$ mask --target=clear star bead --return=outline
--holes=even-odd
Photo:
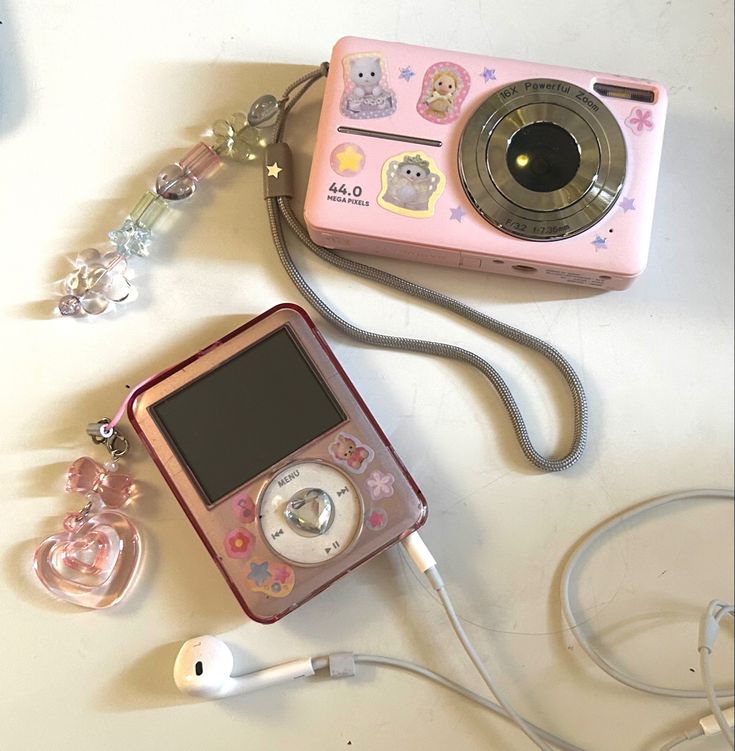
[[[109,232],[108,237],[115,244],[118,254],[124,257],[130,257],[131,255],[148,256],[149,252],[147,248],[151,241],[152,235],[150,228],[139,226],[128,217],[119,229]]]

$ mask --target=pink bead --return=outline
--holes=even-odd
[[[200,142],[187,153],[178,163],[184,171],[197,180],[211,176],[221,166],[222,162],[218,155],[205,143]]]

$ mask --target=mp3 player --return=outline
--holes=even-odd
[[[306,313],[296,305],[281,304],[137,388],[128,405],[129,419],[242,607],[251,618],[264,624],[277,621],[351,570],[419,528],[426,520],[427,506],[423,496],[355,388]]]

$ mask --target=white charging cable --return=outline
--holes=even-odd
[[[543,751],[552,751],[551,746],[542,738],[540,733],[515,710],[504,695],[490,674],[465,631],[446,590],[443,580],[437,568],[435,560],[418,533],[414,532],[402,541],[409,556],[418,569],[426,576],[438,595],[456,635],[470,659],[485,683],[507,714],[526,735]]]
[[[486,667],[466,633],[449,597],[432,555],[416,532],[402,540],[407,553],[420,572],[425,574],[436,591],[457,636],[470,659],[499,704],[430,669],[407,660],[378,655],[340,653],[297,660],[239,675],[233,675],[234,658],[225,644],[215,637],[203,636],[191,639],[183,645],[176,659],[174,677],[177,687],[185,693],[202,698],[216,699],[257,690],[327,670],[332,678],[354,676],[356,663],[392,667],[430,680],[514,722],[536,746],[544,751],[552,751],[552,747],[566,751],[585,751],[579,747],[529,722],[513,708]],[[569,556],[562,579],[562,605],[571,630],[585,650],[608,674],[627,685],[652,693],[689,698],[708,698],[713,713],[702,718],[697,727],[686,730],[664,744],[659,751],[668,751],[694,738],[722,733],[732,746],[733,707],[721,710],[716,696],[732,696],[733,689],[714,690],[709,661],[723,617],[735,613],[733,605],[716,600],[710,603],[700,623],[699,649],[705,690],[700,692],[651,686],[621,673],[599,657],[589,644],[579,628],[570,604],[570,579],[577,563],[595,540],[619,523],[646,510],[679,500],[722,498],[732,501],[733,493],[725,491],[693,491],[653,500],[622,512],[583,537]]]
[[[585,552],[606,533],[625,521],[646,511],[677,501],[706,500],[733,500],[733,492],[717,490],[694,490],[670,495],[648,501],[618,514],[584,536],[571,552],[563,571],[561,586],[562,610],[572,633],[592,660],[612,677],[628,686],[659,695],[687,698],[707,698],[713,713],[701,719],[698,727],[687,731],[663,746],[659,751],[668,751],[681,743],[703,735],[712,735],[721,731],[732,747],[733,708],[722,711],[716,697],[732,697],[734,689],[715,689],[712,682],[709,659],[719,628],[719,621],[727,614],[733,614],[734,606],[718,601],[711,602],[703,618],[700,629],[699,649],[705,691],[669,688],[652,685],[626,675],[604,660],[593,648],[580,628],[571,606],[570,585],[572,574]],[[503,709],[503,714],[510,719],[543,751],[552,751],[549,743],[563,749],[578,748],[569,743],[528,722],[512,707],[493,679],[467,635],[450,599],[430,551],[417,533],[412,533],[403,542],[408,555],[421,573],[425,574],[438,595],[455,633],[473,664]]]
[[[724,712],[719,705],[711,674],[710,657],[717,637],[719,633],[721,619],[726,615],[735,616],[735,606],[718,600],[714,600],[709,603],[707,610],[700,621],[699,640],[698,648],[700,656],[700,664],[707,698],[718,726],[731,746],[735,745],[732,728],[733,722],[733,707]],[[703,726],[703,730],[706,734],[708,728]],[[729,717],[725,714],[729,711]]]
[[[705,502],[715,500],[733,501],[733,492],[728,490],[698,489],[668,495],[652,499],[622,511],[588,532],[581,538],[569,554],[561,576],[560,589],[562,611],[571,633],[579,645],[596,665],[615,680],[635,689],[661,696],[695,699],[707,698],[707,691],[664,687],[650,684],[628,675],[606,661],[594,648],[589,641],[582,625],[574,612],[571,600],[571,581],[586,553],[607,534],[629,520],[654,509],[677,502]],[[734,688],[720,689],[715,692],[718,697],[729,698],[735,695]]]

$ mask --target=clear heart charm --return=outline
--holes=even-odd
[[[64,521],[64,532],[50,536],[41,543],[34,556],[34,569],[41,582],[53,595],[77,605],[96,609],[109,607],[117,603],[125,594],[134,580],[139,567],[141,556],[141,539],[138,531],[131,521],[121,513],[104,509],[91,513],[69,514]]]

